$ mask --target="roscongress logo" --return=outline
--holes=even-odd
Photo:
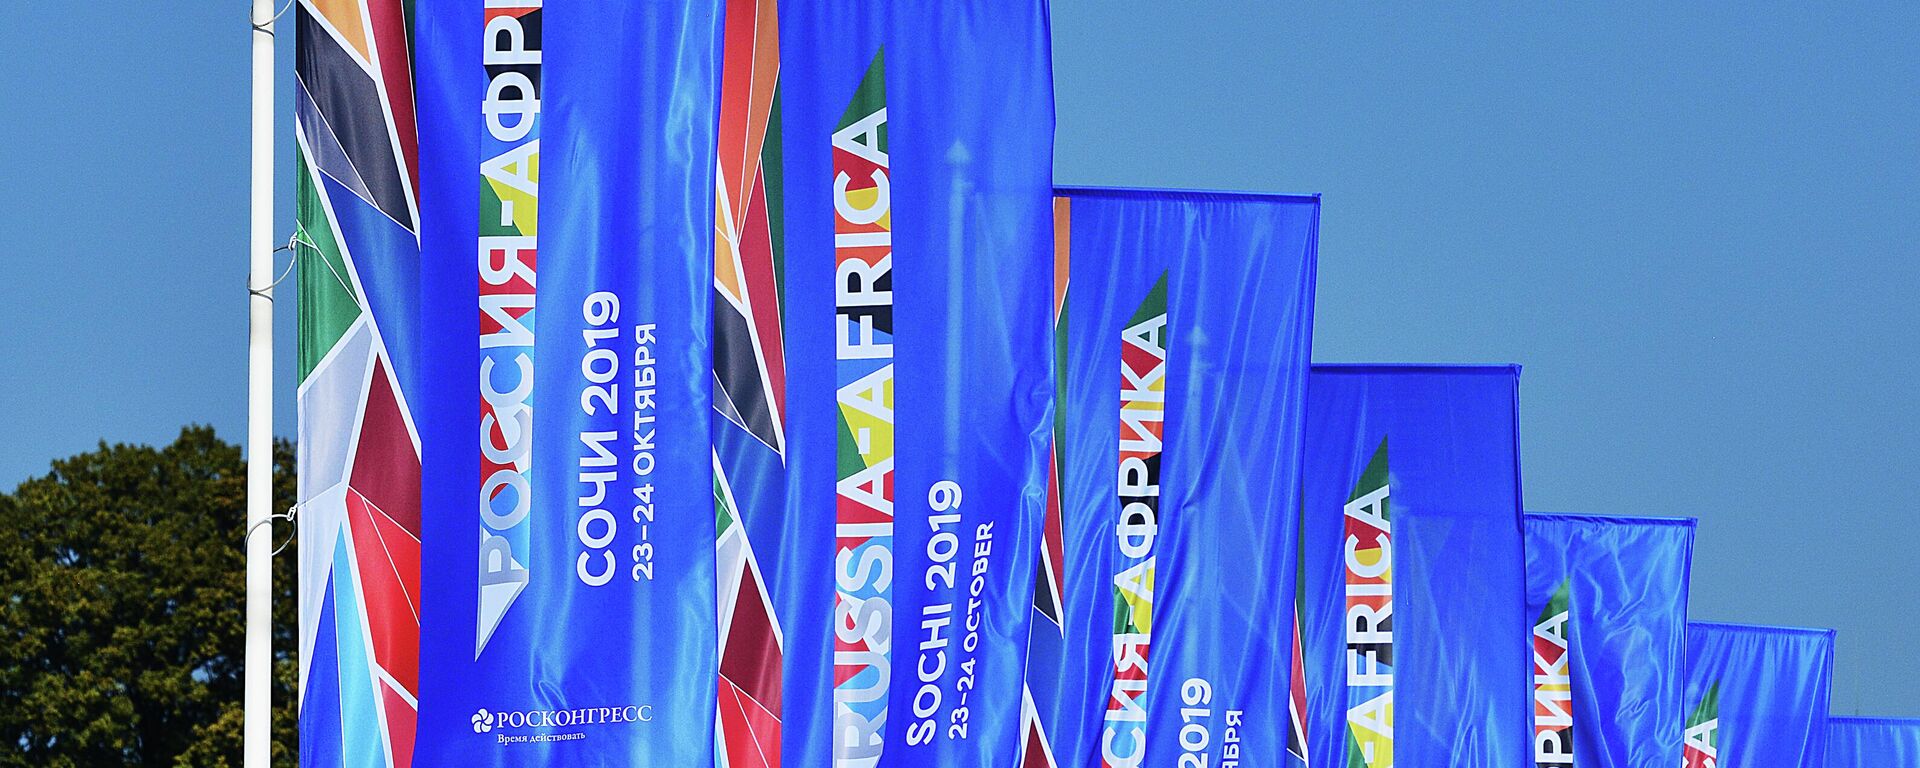
[[[628,705],[611,707],[592,707],[552,710],[492,710],[485,708],[478,709],[470,719],[474,734],[491,734],[495,729],[560,728],[628,723],[643,723],[653,721],[653,709],[652,705]]]

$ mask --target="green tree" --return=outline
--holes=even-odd
[[[188,427],[166,447],[102,444],[98,450],[53,462],[51,474],[28,480],[0,498],[0,693],[0,766],[237,766],[240,762],[244,619],[244,465],[239,448],[218,439],[209,427]],[[295,558],[290,548],[274,562],[274,763],[291,764],[295,754],[296,625]],[[285,510],[294,498],[293,448],[283,441],[275,444],[275,511]],[[269,535],[281,542],[291,530],[280,522]]]

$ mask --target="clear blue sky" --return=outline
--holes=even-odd
[[[1333,11],[1247,3],[1056,2],[1059,182],[1325,192],[1316,351],[1318,360],[1522,362],[1525,492],[1531,509],[1700,517],[1692,602],[1697,618],[1839,628],[1834,711],[1920,716],[1920,571],[1914,484],[1920,470],[1920,53],[1920,4],[1664,4],[1594,10],[1470,3],[1444,9],[1342,3]],[[234,441],[244,429],[247,41],[243,2],[82,3],[14,2],[0,35],[0,353],[0,406],[10,427],[0,445],[0,488],[46,470],[47,461],[106,441],[166,441],[186,422],[209,422]],[[291,291],[281,301],[279,432],[291,432]],[[281,237],[290,226],[291,191],[282,186]]]

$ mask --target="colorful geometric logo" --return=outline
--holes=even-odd
[[[1038,614],[1052,623],[1057,632],[1063,625],[1065,578],[1061,484],[1064,471],[1064,448],[1066,425],[1066,380],[1065,367],[1068,349],[1067,298],[1069,286],[1070,253],[1070,198],[1059,197],[1054,200],[1055,256],[1053,317],[1053,335],[1055,359],[1055,403],[1048,482],[1042,529],[1043,534],[1037,567],[1034,605]]]
[[[1303,619],[1305,612],[1307,587],[1305,542],[1306,538],[1304,487],[1297,505],[1299,525],[1296,542],[1296,577],[1292,624],[1288,710],[1287,753],[1300,765],[1307,765],[1309,757],[1307,719],[1308,706],[1303,638],[1304,634]]]
[[[1067,305],[1070,271],[1071,216],[1070,197],[1054,198],[1054,280],[1053,327],[1055,351],[1055,410],[1040,552],[1036,564],[1034,609],[1037,616],[1030,631],[1036,633],[1050,630],[1064,640],[1064,599],[1066,590],[1062,490],[1066,415]],[[1021,768],[1056,768],[1045,726],[1033,701],[1031,688],[1023,685],[1022,737],[1020,760]]]
[[[534,312],[537,265],[542,11],[539,0],[487,3],[483,64],[489,82],[481,110],[486,129],[480,141],[478,246],[480,258],[477,265],[479,382],[479,475],[477,529],[479,563],[474,655],[477,659],[533,576],[529,542],[533,519],[531,475],[535,349]]]
[[[1347,765],[1351,768],[1389,768],[1393,763],[1392,518],[1387,440],[1383,437],[1344,507],[1345,616],[1346,724]]]
[[[783,335],[784,281],[784,238],[780,222],[781,155],[778,86],[780,59],[775,1],[758,0],[727,5],[719,130],[719,175],[716,199],[716,255],[714,283],[715,342],[714,347],[715,409],[778,454],[784,454],[785,354]]]
[[[1718,680],[1709,687],[1703,699],[1687,717],[1683,734],[1683,755],[1682,768],[1717,768],[1718,726]]]
[[[1130,768],[1144,764],[1146,711],[1144,701],[1148,686],[1155,584],[1154,547],[1158,525],[1168,352],[1167,277],[1163,272],[1121,333],[1120,358],[1117,494],[1121,514],[1115,526],[1117,552],[1114,594],[1113,678],[1104,719],[1102,759],[1105,768]]]
[[[716,739],[718,761],[721,768],[772,768],[781,764],[782,640],[766,587],[733,495],[716,454],[714,462],[714,488],[717,525],[720,662]]]
[[[780,61],[776,0],[727,3],[724,30],[715,222],[713,406],[733,426],[752,436],[778,459],[784,461],[785,385],[783,254],[779,199],[781,163],[778,88]],[[723,768],[777,768],[781,763],[784,640],[741,508],[731,486],[729,468],[717,451],[714,455],[719,636],[718,708],[716,718],[716,763]],[[777,509],[755,511],[763,515],[780,515]]]
[[[1565,768],[1574,764],[1573,749],[1574,726],[1573,715],[1573,693],[1569,669],[1571,659],[1569,605],[1570,581],[1563,579],[1534,625],[1532,641],[1534,684],[1534,754],[1538,768]]]
[[[832,136],[835,276],[836,399],[839,419],[835,558],[841,564],[834,607],[834,763],[836,768],[877,766],[883,752],[892,657],[891,651],[895,433],[894,424],[894,328],[889,166],[883,52],[876,54]]]
[[[298,328],[300,650],[302,765],[411,766],[417,717],[420,584],[420,466],[404,373],[414,366],[414,274],[420,257],[417,230],[417,150],[407,9],[400,0],[299,0],[291,16],[296,28],[296,81]]]

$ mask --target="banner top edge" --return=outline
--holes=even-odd
[[[1830,628],[1799,627],[1707,621],[1688,621],[1688,627],[1757,634],[1783,634],[1796,635],[1835,636],[1837,631]]]
[[[1320,203],[1322,193],[1291,193],[1226,190],[1140,187],[1056,185],[1053,189],[1054,196],[1081,197],[1147,198],[1165,198],[1228,201]]]
[[[1366,374],[1375,373],[1422,373],[1507,374],[1517,377],[1523,368],[1519,363],[1339,363],[1315,362],[1311,364],[1311,372],[1328,374],[1341,373]]]
[[[1524,513],[1527,519],[1578,522],[1597,522],[1666,527],[1675,527],[1696,528],[1698,519],[1693,517],[1638,516],[1577,513],[1541,512],[1528,510]]]

